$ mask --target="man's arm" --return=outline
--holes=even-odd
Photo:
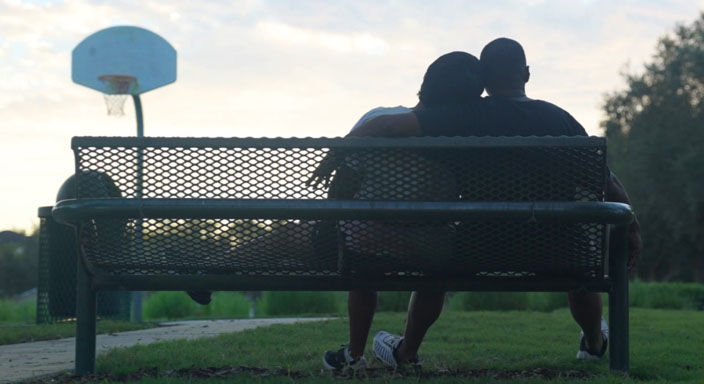
[[[386,115],[376,117],[362,124],[354,129],[345,137],[362,137],[366,136],[377,137],[398,137],[419,136],[421,132],[419,122],[414,112],[407,113]],[[317,186],[321,184],[326,188],[328,187],[332,173],[339,165],[343,157],[331,150],[326,155],[306,182],[308,186]]]
[[[638,219],[636,217],[628,229],[629,251],[628,269],[633,270],[637,264],[642,250],[642,241],[640,231],[640,227]],[[624,203],[631,205],[630,199],[623,185],[614,173],[610,173],[609,179],[607,184],[606,199],[607,201]]]

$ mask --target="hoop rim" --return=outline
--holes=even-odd
[[[133,76],[128,75],[114,74],[106,74],[104,75],[99,75],[98,78],[101,81],[115,81],[132,82],[136,82],[137,78]]]
[[[106,88],[101,92],[107,95],[127,95],[135,93],[137,89],[137,78],[129,75],[115,74],[107,74],[98,76],[98,80],[106,84]]]

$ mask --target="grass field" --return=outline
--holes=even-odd
[[[704,344],[704,312],[643,309],[635,309],[631,313],[631,378],[608,374],[608,361],[584,362],[575,359],[578,343],[578,328],[572,321],[568,311],[563,309],[552,312],[509,311],[505,312],[469,312],[447,311],[430,331],[421,350],[421,357],[424,363],[423,375],[396,374],[382,369],[378,363],[373,363],[368,382],[496,382],[496,377],[513,377],[522,383],[545,382],[544,376],[558,375],[550,383],[585,382],[585,377],[591,382],[628,383],[702,382],[704,375],[704,361],[702,351]],[[205,340],[168,342],[116,350],[99,357],[97,364],[99,374],[94,380],[102,382],[137,380],[146,383],[175,383],[196,381],[235,382],[287,382],[317,383],[331,381],[331,373],[321,371],[321,356],[325,349],[338,348],[346,339],[347,326],[345,318],[320,323],[279,326],[242,332]],[[372,333],[382,329],[398,333],[403,329],[403,313],[379,313],[375,320]],[[366,357],[372,360],[370,351]]]
[[[25,324],[19,325],[15,324],[9,325],[0,325],[0,345],[37,341],[46,340],[51,340],[75,336],[76,323],[72,322],[67,323],[47,324],[38,325],[30,324]],[[155,327],[156,323],[131,323],[106,320],[102,320],[97,323],[97,333],[102,334],[149,328]]]

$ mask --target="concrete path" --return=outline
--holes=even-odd
[[[327,318],[278,318],[272,319],[209,320],[162,323],[163,327],[102,335],[98,335],[96,343],[98,354],[106,352],[110,349],[177,339],[193,339],[209,337],[276,324],[290,324],[300,322],[318,321],[327,320]],[[7,383],[25,380],[33,377],[56,373],[73,368],[74,364],[75,344],[75,337],[65,339],[6,345],[0,346],[0,383]]]

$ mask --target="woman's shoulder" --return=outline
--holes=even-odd
[[[353,127],[352,131],[366,122],[378,116],[398,114],[408,113],[412,111],[412,109],[404,106],[399,105],[394,107],[377,107],[372,109],[363,115],[359,120]]]

